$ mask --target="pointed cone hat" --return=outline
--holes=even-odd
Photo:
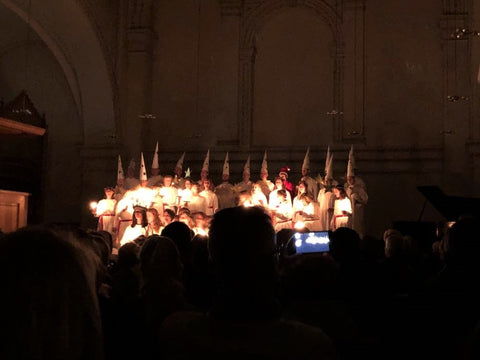
[[[191,177],[191,171],[189,167],[188,167],[185,173],[185,178],[187,178]]]
[[[177,167],[181,169],[183,168],[183,164],[185,155],[185,152],[183,152],[183,153],[179,159],[176,164],[176,168]]]
[[[265,150],[262,162],[261,169],[260,173],[268,172],[267,157],[267,151]]]
[[[157,141],[154,154],[151,168],[153,169],[157,169],[159,168],[158,157],[158,141]]]
[[[352,144],[350,149],[348,158],[351,163],[352,169],[355,169],[356,167],[355,159],[354,154],[353,146]]]
[[[347,169],[347,177],[350,176],[355,176],[354,170],[351,159],[348,160]]]
[[[325,176],[327,175],[329,166],[330,158],[331,154],[330,153],[330,147],[328,145],[327,149],[327,152],[325,162]]]
[[[250,175],[250,155],[249,155],[244,166],[243,171],[244,174],[247,173]]]
[[[118,156],[117,174],[117,180],[122,179],[124,179],[124,173],[121,158],[119,154]]]
[[[140,181],[147,180],[147,174],[145,164],[143,153],[142,151],[141,155],[141,159],[140,174]]]
[[[329,161],[328,159],[328,164],[325,175],[325,178],[329,179],[333,179],[333,154],[330,154]]]
[[[222,175],[229,175],[230,171],[229,170],[229,156],[227,151],[226,156],[224,161]]]
[[[308,147],[304,158],[302,166],[302,170],[306,169],[307,170],[311,169],[310,168],[309,151],[309,147]]]
[[[207,171],[208,173],[209,169],[209,162],[210,150],[208,149],[206,156],[204,160],[203,165],[201,171]]]

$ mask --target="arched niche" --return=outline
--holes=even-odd
[[[307,111],[308,121],[320,121],[320,129],[323,125],[327,130],[325,135],[335,142],[359,142],[364,138],[364,23],[365,4],[363,0],[354,0],[346,5],[339,1],[331,4],[321,0],[268,0],[264,1],[252,1],[244,5],[241,15],[240,24],[238,110],[238,141],[241,146],[250,147],[261,141],[265,126],[257,128],[257,115],[268,117],[269,113],[264,108],[259,114],[255,106],[257,99],[256,90],[265,91],[262,86],[268,89],[270,85],[257,85],[258,76],[264,75],[262,67],[257,73],[257,59],[263,55],[261,46],[267,46],[262,41],[262,34],[275,31],[269,29],[270,23],[278,30],[284,31],[291,25],[300,35],[306,30],[298,25],[300,16],[299,9],[303,9],[303,17],[309,21],[305,25],[318,29],[318,34],[311,34],[312,39],[303,39],[303,49],[307,48],[304,42],[318,37],[315,46],[322,54],[316,54],[328,68],[323,69],[330,74],[327,80],[330,93],[325,99],[321,99],[314,110]],[[281,23],[282,17],[287,18],[289,13],[297,17],[294,24]],[[290,115],[297,109],[302,110],[301,105],[294,105]],[[297,65],[305,67],[301,69],[304,74],[308,70],[301,62]],[[313,119],[315,115],[321,114],[324,119]],[[322,68],[317,70],[317,76],[322,77]],[[291,60],[299,62],[299,58],[292,57]],[[300,113],[296,115],[299,120],[303,116]],[[259,64],[267,70],[267,64]],[[311,105],[311,99],[308,100],[307,107]],[[311,140],[308,135],[305,144]],[[331,105],[325,110],[328,101]],[[326,60],[327,53],[331,60]],[[269,76],[273,78],[270,68]],[[280,46],[287,47],[285,42]],[[277,107],[276,112],[282,111]],[[260,129],[260,133],[253,133]],[[306,77],[302,75],[303,82]],[[313,82],[309,84],[315,87]]]

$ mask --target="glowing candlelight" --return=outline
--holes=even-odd
[[[97,202],[95,201],[91,201],[89,205],[91,210],[93,211],[96,210],[97,206]]]

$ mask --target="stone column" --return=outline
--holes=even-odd
[[[130,0],[128,6],[127,41],[126,102],[127,103],[122,136],[126,148],[129,155],[129,159],[124,159],[128,162],[130,158],[138,159],[140,152],[145,146],[142,142],[142,135],[149,130],[145,128],[151,118],[151,99],[153,64],[153,44],[154,40],[153,23],[153,6],[152,1]]]

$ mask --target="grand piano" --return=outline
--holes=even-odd
[[[480,217],[480,198],[453,196],[447,195],[437,186],[418,186],[417,188],[425,198],[425,200],[417,221],[394,221],[393,228],[399,230],[404,235],[410,235],[416,240],[421,248],[431,246],[433,242],[439,239],[439,237],[445,226],[454,222],[463,216],[473,216]],[[427,205],[431,205],[438,213],[438,217],[437,221],[424,221],[423,216]]]

